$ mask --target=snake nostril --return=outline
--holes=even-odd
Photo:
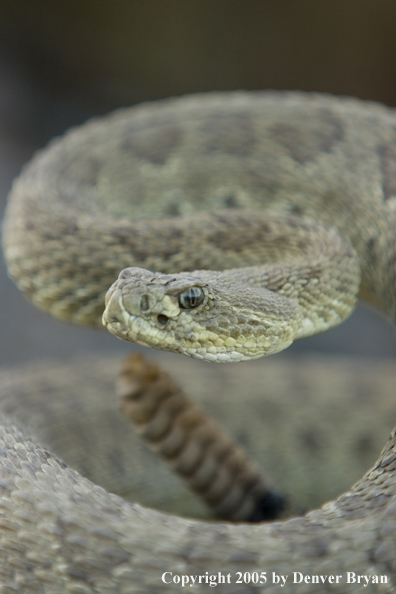
[[[159,314],[157,318],[158,322],[163,325],[164,325],[168,322],[169,318],[165,315],[161,314]]]
[[[141,297],[140,302],[140,307],[142,311],[147,311],[149,308],[149,301],[148,296],[147,294],[143,294]]]

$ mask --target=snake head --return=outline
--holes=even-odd
[[[103,316],[103,323],[109,331],[121,339],[154,348],[176,352],[211,362],[229,362],[246,360],[277,352],[290,345],[293,339],[292,333],[287,323],[277,321],[278,301],[287,301],[262,288],[256,289],[241,285],[231,288],[224,281],[224,273],[202,271],[188,272],[171,275],[152,272],[142,268],[132,267],[122,271],[118,279],[110,288],[106,296],[106,306]]]
[[[213,310],[213,291],[208,283],[199,281],[194,275],[186,273],[173,275],[156,273],[137,267],[131,267],[122,271],[117,280],[107,292],[105,302],[106,306],[103,316],[103,323],[111,333],[124,340],[150,347],[178,352],[194,356],[198,347],[197,340],[203,329],[202,323],[209,317],[208,312]],[[193,309],[195,315],[190,315]]]

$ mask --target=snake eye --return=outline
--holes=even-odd
[[[200,287],[191,287],[179,295],[179,302],[181,307],[185,309],[192,309],[197,307],[203,302],[204,298],[204,293]]]

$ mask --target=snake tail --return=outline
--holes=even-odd
[[[234,444],[219,426],[197,405],[191,402],[166,372],[162,371],[154,361],[146,361],[140,354],[133,354],[125,360],[118,384],[122,412],[146,441],[171,467],[175,473],[188,483],[191,489],[200,495],[217,517],[228,520],[254,522],[276,519],[284,509],[286,504],[282,495],[272,491],[253,463],[248,460],[242,448]]]

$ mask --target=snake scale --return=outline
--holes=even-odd
[[[283,349],[295,339],[321,331],[342,321],[354,307],[356,292],[395,321],[396,118],[392,109],[356,100],[298,93],[255,92],[200,95],[154,103],[119,112],[75,129],[36,156],[13,186],[3,229],[5,254],[11,276],[34,303],[56,317],[79,324],[100,326],[106,291],[125,267],[108,295],[105,323],[127,339],[160,348],[164,342],[172,350],[210,361],[244,360]],[[166,515],[128,503],[87,481],[27,437],[6,418],[1,426],[2,452],[0,471],[1,507],[3,592],[177,592],[181,587],[173,580],[165,586],[160,577],[165,572],[187,575],[238,571],[343,575],[341,584],[286,584],[282,592],[360,591],[364,586],[345,584],[346,572],[388,576],[388,583],[377,584],[371,576],[364,592],[393,592],[396,579],[396,436],[392,434],[375,466],[345,494],[319,509],[289,521],[255,525],[199,522]],[[219,592],[281,591],[279,585],[217,584]],[[197,584],[190,591],[207,591],[211,585]]]

